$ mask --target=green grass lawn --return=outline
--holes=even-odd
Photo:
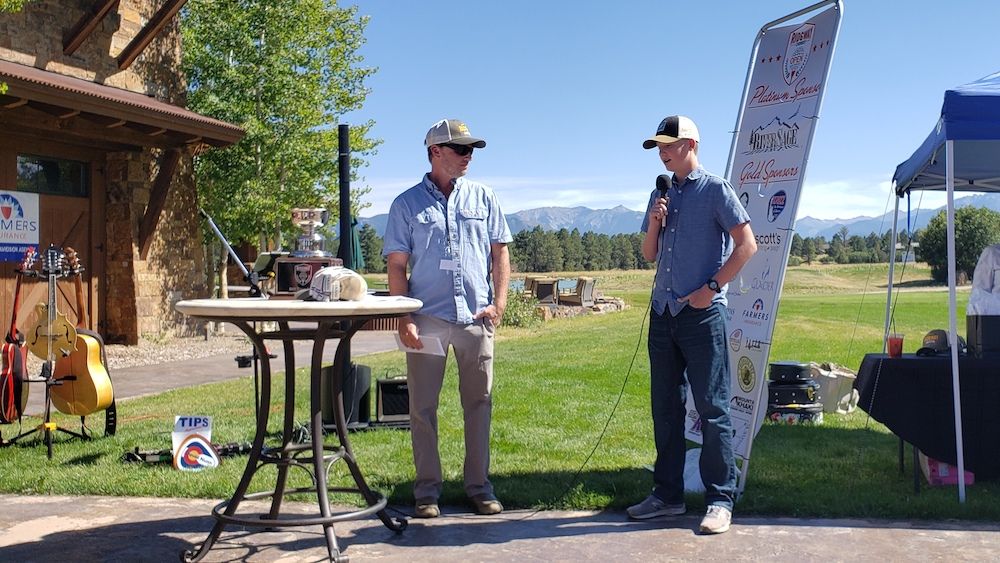
[[[623,298],[631,305],[625,312],[554,320],[532,329],[502,327],[498,337],[495,381],[492,474],[497,493],[508,508],[620,509],[645,497],[652,483],[647,467],[653,459],[644,325],[652,272],[597,272],[598,290]],[[956,487],[924,488],[914,495],[907,451],[907,474],[900,474],[896,461],[898,439],[859,409],[850,415],[827,415],[821,426],[765,425],[755,441],[746,490],[737,507],[737,513],[775,516],[1000,519],[1000,490],[995,482],[975,482],[964,505],[958,504]],[[41,494],[92,494],[224,498],[233,492],[246,458],[226,458],[219,469],[189,474],[163,466],[124,464],[118,459],[127,450],[168,448],[174,414],[214,416],[213,442],[247,441],[253,435],[251,378],[120,402],[118,435],[86,442],[57,437],[54,460],[46,460],[44,446],[32,440],[0,450],[0,492]],[[886,267],[816,266],[789,268],[769,360],[835,362],[856,371],[864,354],[880,350],[885,301]],[[379,430],[352,434],[352,444],[369,483],[399,504],[410,504],[413,473],[408,431]],[[461,416],[454,363],[450,362],[441,404],[441,450],[445,473],[444,503],[463,504]],[[927,330],[947,326],[947,294],[937,289],[922,291],[910,289],[899,294],[895,328],[907,334],[906,351],[914,351]],[[363,357],[375,377],[404,371],[403,354],[391,352]],[[901,282],[907,288],[928,287],[926,268],[912,267]],[[265,468],[254,481],[253,490],[272,488],[273,468]],[[298,421],[306,421],[307,397],[297,396]],[[342,464],[336,464],[334,481],[350,481]],[[278,431],[280,408],[273,406],[270,429]],[[282,384],[274,383],[274,405],[281,404]],[[295,484],[304,485],[308,476],[293,471]],[[687,498],[693,508],[702,505],[700,494]],[[298,374],[298,389],[306,389],[306,377]],[[6,438],[15,428],[2,427]]]

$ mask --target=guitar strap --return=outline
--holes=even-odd
[[[16,269],[16,279],[10,326],[3,347],[2,370],[0,370],[0,424],[10,424],[21,419],[23,414],[21,400],[24,382],[22,376],[26,372],[25,359],[23,351],[23,335],[19,334],[16,328],[17,310],[19,306],[22,272]]]

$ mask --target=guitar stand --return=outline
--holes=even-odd
[[[59,385],[63,379],[75,378],[75,375],[57,380],[52,378],[46,379],[29,379],[24,383],[46,383],[45,409],[43,421],[32,429],[22,432],[6,441],[0,436],[0,447],[6,447],[14,444],[23,438],[41,432],[43,441],[46,445],[48,459],[52,458],[53,447],[52,436],[53,432],[62,432],[72,437],[87,441],[93,440],[94,436],[86,423],[86,416],[80,416],[80,431],[78,432],[62,427],[51,421],[51,403],[48,389],[52,386]],[[116,402],[113,400],[110,406],[105,409],[105,421],[104,436],[112,436],[116,433],[117,417]]]
[[[81,417],[81,431],[77,432],[61,427],[51,420],[51,404],[50,387],[61,384],[63,378],[57,380],[53,377],[44,377],[44,374],[48,371],[46,363],[43,367],[43,377],[39,379],[29,379],[27,383],[45,383],[45,408],[42,422],[34,428],[21,433],[7,441],[3,442],[3,446],[12,445],[20,440],[38,432],[46,446],[48,460],[53,458],[53,434],[58,431],[87,442],[94,438],[87,432],[85,417]]]
[[[44,383],[45,387],[43,420],[41,424],[5,442],[0,439],[0,445],[7,446],[38,432],[46,445],[49,460],[53,458],[53,433],[59,432],[87,441],[94,439],[87,428],[85,416],[80,416],[80,432],[60,427],[52,419],[52,388],[65,382],[74,382],[79,378],[75,373],[57,377],[55,345],[53,329],[59,322],[68,324],[64,316],[58,321],[56,306],[56,279],[70,275],[79,276],[82,269],[76,260],[76,252],[67,246],[70,256],[70,264],[67,264],[66,254],[60,249],[51,244],[45,255],[42,269],[38,271],[30,270],[26,267],[19,272],[23,275],[47,279],[48,287],[47,306],[43,309],[48,316],[44,332],[47,342],[44,361],[40,376],[34,379],[28,378],[26,383]],[[67,338],[66,347],[70,346],[80,333],[96,340],[100,345],[100,360],[106,370],[107,362],[102,340],[99,335],[81,327],[78,332],[70,325],[69,329],[64,328]],[[117,413],[112,389],[112,397],[110,404],[106,407],[105,432],[106,437],[115,434],[117,423]],[[81,319],[85,308],[81,281],[79,277],[75,279],[78,315]],[[35,341],[32,346],[38,341],[42,326],[40,319],[35,331]],[[72,350],[60,347],[63,357],[67,356]],[[36,350],[32,349],[33,354],[43,357]],[[108,385],[110,385],[110,375],[108,375]]]

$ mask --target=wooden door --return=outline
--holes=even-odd
[[[24,191],[24,160],[32,158],[70,160],[85,179],[86,189],[67,195],[44,189],[30,189],[39,194],[39,261],[34,268],[35,275],[23,278],[17,327],[27,335],[36,328],[40,314],[37,305],[48,301],[48,279],[41,270],[45,264],[46,250],[51,244],[62,253],[67,246],[76,249],[83,270],[81,277],[84,289],[85,304],[88,309],[87,327],[99,331],[101,315],[96,299],[104,271],[104,197],[105,193],[103,172],[106,156],[105,152],[32,139],[0,141],[0,188],[15,191]],[[80,317],[77,307],[74,277],[62,275],[56,281],[56,307],[58,312],[65,315],[71,324],[76,325]],[[8,329],[13,296],[16,263],[1,263],[2,288],[0,295],[0,326],[5,334]],[[64,265],[56,263],[54,270],[66,274]],[[19,162],[22,182],[18,184]]]

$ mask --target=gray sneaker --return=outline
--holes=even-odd
[[[650,494],[647,498],[640,503],[629,507],[627,510],[628,516],[633,519],[642,520],[662,516],[672,516],[683,515],[686,511],[686,506],[684,503],[676,504],[667,504],[654,495]]]
[[[712,505],[708,507],[705,517],[701,520],[700,529],[701,533],[706,534],[718,534],[726,532],[730,529],[732,512],[724,506]]]

